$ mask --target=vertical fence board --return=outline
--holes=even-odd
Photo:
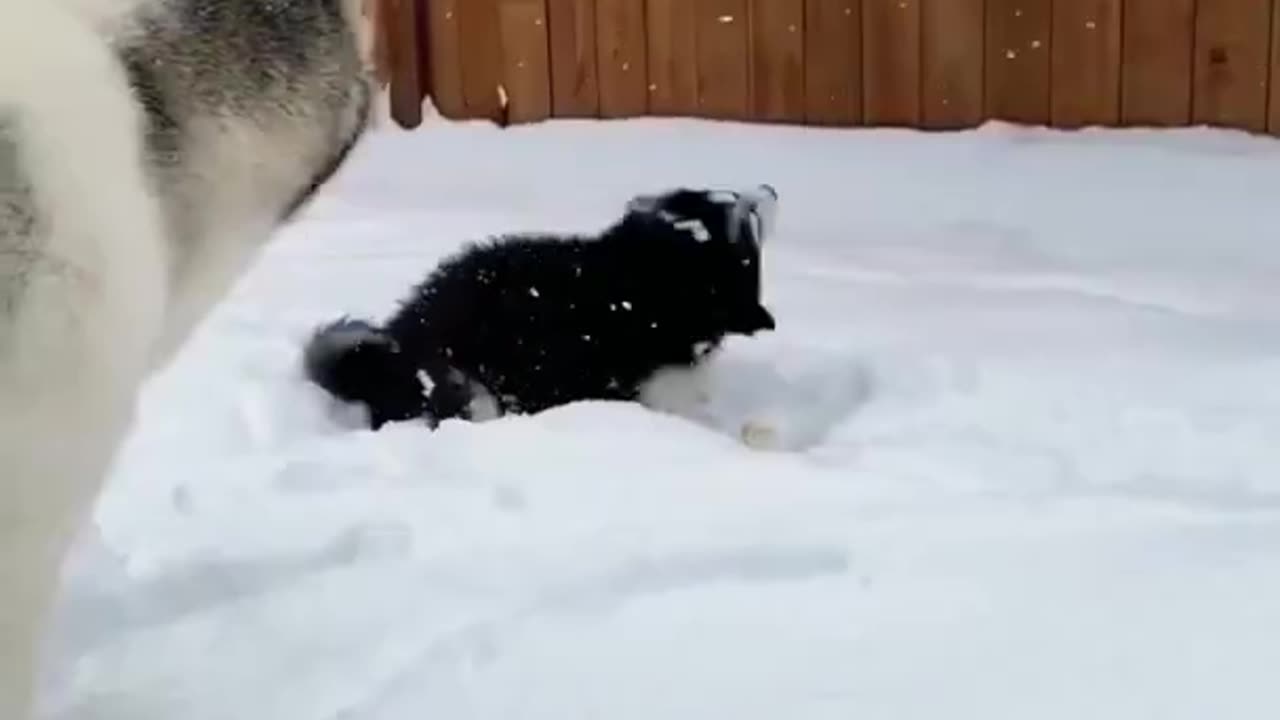
[[[975,126],[981,123],[984,117],[983,103],[985,30],[984,0],[923,0],[921,26],[922,58],[921,107],[921,122],[924,127],[934,129],[956,129]]]
[[[1123,58],[1121,122],[1130,126],[1175,126],[1188,124],[1191,115],[1193,34],[1196,0],[1125,0],[1124,7],[1122,54]]]
[[[391,27],[386,15],[388,4],[385,0],[364,0],[361,7],[363,22],[367,23],[371,36],[370,59],[380,89],[386,89],[391,79],[392,72],[389,43],[389,38]]]
[[[1273,7],[1273,19],[1271,33],[1271,51],[1269,89],[1269,108],[1268,129],[1271,134],[1280,135],[1280,3]]]
[[[1070,0],[1054,2],[1052,49],[1052,122],[1056,127],[1073,128],[1091,125],[1116,126],[1120,118],[1121,51],[1122,29],[1122,0]]]
[[[391,29],[389,34],[385,37],[388,42],[388,58],[391,64],[390,99],[392,117],[400,126],[412,129],[422,122],[422,100],[424,96],[424,78],[420,75],[421,62],[418,54],[420,46],[418,31],[417,3],[412,0],[392,0],[383,8],[384,16]]]
[[[698,114],[698,93],[695,14],[693,3],[688,0],[647,0],[647,17],[649,88],[650,111],[656,115],[691,116]]]
[[[502,79],[503,49],[497,28],[498,24],[497,0],[460,0],[457,4],[462,82],[465,116],[473,118],[497,118],[500,110],[500,98],[498,86]]]
[[[1271,0],[1218,0],[1200,3],[1196,21],[1192,120],[1196,122],[1253,131],[1263,131],[1267,128],[1268,81],[1270,54]]]
[[[501,0],[499,8],[499,31],[504,50],[503,81],[508,99],[507,119],[511,122],[527,122],[548,118],[551,113],[551,77],[545,3],[541,0]]]
[[[426,10],[426,32],[424,36],[428,46],[426,55],[428,59],[430,93],[437,111],[447,118],[458,119],[465,117],[466,111],[461,70],[462,60],[460,44],[460,31],[457,13],[458,0],[428,0]]]
[[[416,33],[418,46],[415,54],[417,58],[417,70],[421,80],[422,100],[433,94],[430,49],[429,9],[426,0],[415,0]]]
[[[597,63],[595,0],[547,0],[551,71],[552,102],[554,114],[561,117],[592,117],[598,114],[600,105],[596,67]]]
[[[865,121],[870,125],[913,126],[920,122],[920,51],[921,33],[920,0],[863,0],[863,105]]]
[[[805,6],[805,90],[806,122],[816,125],[854,125],[862,123],[862,51],[861,0],[807,0]]]
[[[1051,0],[988,0],[986,14],[987,29],[986,42],[985,101],[986,113],[990,118],[1029,124],[1048,124],[1050,117],[1050,67],[1052,8]]]
[[[606,118],[645,115],[648,108],[647,56],[644,0],[597,0],[596,12],[600,114]]]
[[[752,60],[750,64],[753,102],[753,115],[755,119],[773,122],[803,122],[805,114],[805,49],[804,4],[795,0],[751,0]]]
[[[749,11],[748,0],[701,0],[695,4],[697,34],[696,45],[698,76],[698,95],[701,114],[707,117],[723,119],[749,119],[751,103],[748,60],[749,36]]]

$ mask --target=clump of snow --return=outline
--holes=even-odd
[[[384,128],[363,144],[332,187],[269,251],[144,397],[139,422],[68,574],[46,694],[50,718],[227,720],[546,718],[799,720],[1273,718],[1280,712],[1280,381],[1280,145],[1230,132],[1205,130],[1051,132],[995,124],[961,134],[774,128],[683,120],[565,121],[506,129],[433,119],[414,134]],[[481,235],[508,230],[598,230],[632,195],[673,185],[771,183],[780,193],[777,235],[764,254],[765,290],[778,332],[729,342],[709,373],[699,421],[614,403],[582,403],[531,417],[362,430],[301,378],[298,349],[314,325],[342,314],[381,316],[434,262]]]

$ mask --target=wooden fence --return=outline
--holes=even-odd
[[[381,0],[380,12],[394,119],[405,128],[420,124],[422,99],[430,95],[441,114],[451,118],[491,118],[501,122],[528,122],[553,117],[689,116],[741,120],[850,126],[905,126],[936,129],[968,128],[989,119],[1067,127],[1091,125],[1172,126],[1203,124],[1280,134],[1280,14],[1274,7],[1280,0]]]

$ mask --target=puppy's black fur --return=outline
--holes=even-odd
[[[634,198],[623,217],[597,236],[507,235],[470,245],[444,262],[415,287],[384,325],[345,317],[319,328],[306,345],[303,360],[307,377],[339,399],[366,405],[373,429],[389,422],[421,418],[433,425],[448,417],[473,418],[474,401],[491,398],[498,413],[533,413],[578,400],[637,400],[644,382],[665,366],[696,366],[730,334],[748,335],[775,328],[774,318],[760,302],[760,252],[766,230],[758,205],[743,203],[741,195],[708,190],[679,189],[664,194]]]

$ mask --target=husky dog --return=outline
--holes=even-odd
[[[760,303],[760,250],[773,226],[777,194],[769,185],[738,192],[684,188],[631,199],[622,218],[596,236],[508,235],[469,245],[431,272],[383,325],[343,317],[319,328],[306,344],[302,357],[305,376],[340,400],[364,405],[374,430],[389,422],[423,418],[431,426],[446,418],[483,419],[509,413],[535,413],[566,403],[588,399],[636,401],[678,413],[682,406],[661,399],[649,400],[650,383],[663,371],[697,369],[729,334],[750,335],[775,328],[774,316]]]
[[[147,374],[164,364],[255,256],[255,251],[336,171],[367,125],[373,92],[360,0],[0,0],[0,719],[21,720],[31,714],[42,633],[57,588],[61,561],[89,513],[132,418],[137,394]]]

